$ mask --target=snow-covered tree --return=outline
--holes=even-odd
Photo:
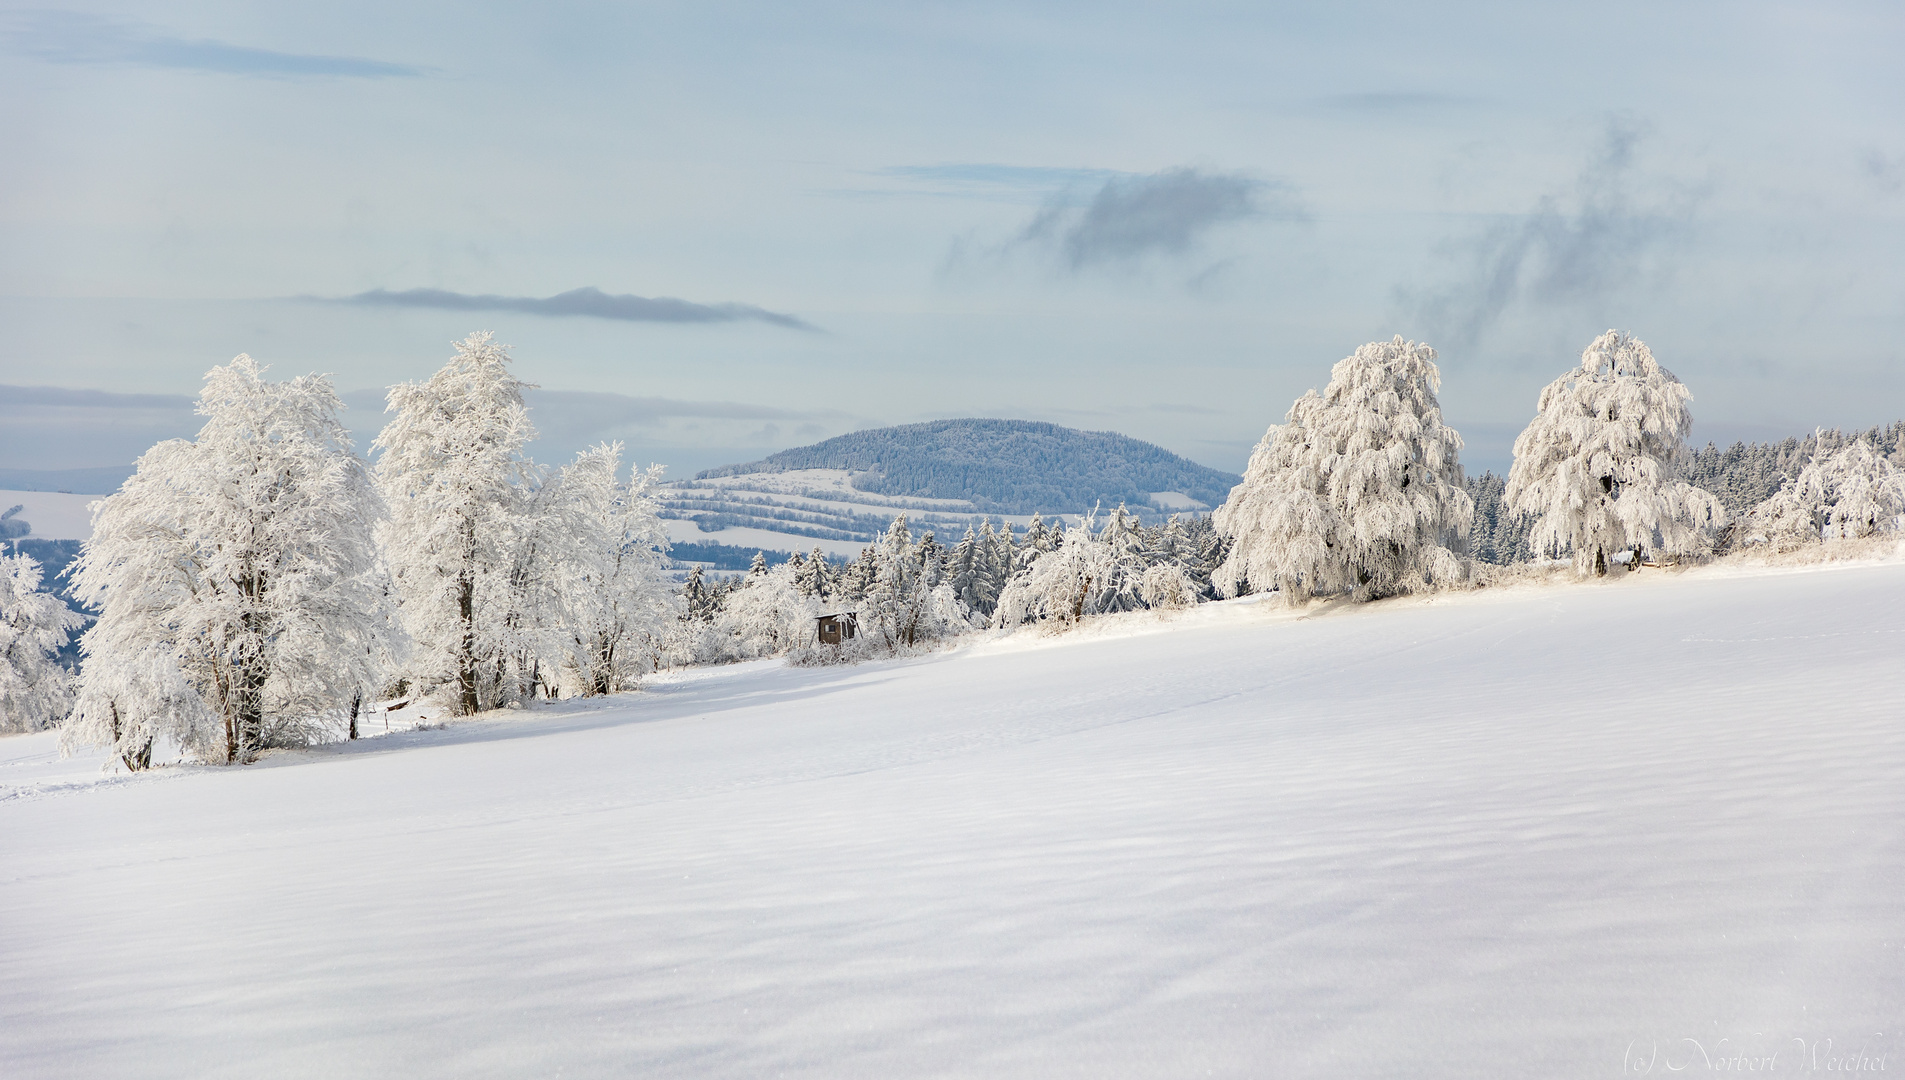
[[[939,575],[937,545],[929,534],[913,542],[904,513],[897,517],[872,551],[872,577],[859,611],[859,633],[875,635],[890,649],[915,647],[969,627],[968,617],[948,584],[935,581]]]
[[[1097,600],[1105,582],[1112,574],[1114,562],[1110,548],[1094,536],[1094,519],[1089,517],[1065,530],[1059,543],[1022,569],[1002,592],[994,618],[994,625],[1009,629],[1030,621],[1056,620],[1069,625],[1088,615],[1098,614]]]
[[[1905,474],[1862,439],[1858,439],[1832,452],[1817,453],[1796,475],[1785,482],[1775,494],[1753,509],[1744,523],[1747,542],[1767,542],[1782,548],[1825,539],[1862,537],[1905,528]]]
[[[1643,341],[1611,329],[1588,346],[1579,364],[1542,390],[1534,419],[1514,443],[1514,462],[1503,495],[1509,511],[1535,516],[1528,542],[1533,550],[1556,555],[1571,550],[1577,571],[1604,574],[1615,554],[1625,551],[1685,554],[1698,551],[1727,519],[1719,499],[1681,479],[1686,437],[1692,426],[1688,388],[1657,362]]]
[[[660,465],[634,475],[627,485],[618,482],[622,444],[614,441],[584,451],[562,473],[558,490],[568,505],[569,545],[548,577],[555,582],[562,602],[567,665],[586,694],[605,694],[631,688],[637,679],[656,666],[660,641],[678,606],[666,577],[667,538],[652,491],[661,478]]]
[[[1063,528],[1047,526],[1040,513],[1035,512],[1032,516],[1024,536],[1019,543],[1017,550],[1021,562],[1028,563],[1045,553],[1055,549],[1062,541]]]
[[[812,637],[816,612],[814,601],[802,596],[795,582],[795,568],[791,562],[773,567],[763,567],[758,574],[750,573],[741,588],[729,596],[717,620],[717,627],[730,638],[733,656],[744,659],[778,655]]]
[[[1105,550],[1104,573],[1095,585],[1091,607],[1096,613],[1138,610],[1146,606],[1142,584],[1147,569],[1146,540],[1140,523],[1121,502],[1106,519],[1106,523],[1095,539]]]
[[[82,626],[85,620],[52,593],[40,591],[41,566],[28,555],[0,555],[0,732],[38,731],[53,726],[66,717],[72,703],[68,673],[57,661],[57,653],[68,644],[72,631]]]
[[[375,470],[390,516],[379,532],[392,571],[402,624],[416,645],[408,671],[424,692],[448,686],[450,708],[463,715],[501,704],[510,684],[508,669],[522,617],[522,582],[516,572],[524,541],[534,527],[537,510],[532,504],[539,474],[522,449],[535,436],[521,394],[529,386],[509,373],[509,352],[484,331],[456,343],[456,355],[427,381],[390,387],[388,411],[395,414],[373,445],[382,452]]]
[[[811,598],[823,604],[831,600],[834,592],[836,576],[821,548],[817,545],[810,554],[798,564],[795,571],[796,585],[803,597]]]
[[[209,373],[197,407],[207,422],[193,441],[172,440],[151,448],[118,492],[93,505],[93,530],[74,569],[74,596],[101,613],[80,644],[85,658],[74,714],[64,729],[68,744],[105,744],[129,764],[149,759],[151,739],[166,734],[201,756],[230,763],[248,761],[261,747],[302,743],[343,729],[353,702],[381,680],[392,652],[381,569],[372,536],[382,505],[336,414],[341,405],[327,380],[316,376],[266,383],[254,361],[244,355]]]
[[[1312,391],[1294,403],[1283,425],[1271,427],[1252,455],[1242,482],[1213,516],[1217,530],[1232,541],[1227,559],[1214,575],[1219,588],[1234,596],[1245,582],[1259,590],[1275,585],[1290,597],[1351,592],[1360,600],[1389,595],[1459,578],[1472,509],[1458,456],[1463,441],[1443,423],[1436,395],[1440,383],[1432,348],[1396,337],[1392,341],[1370,343],[1336,365],[1323,395]]]

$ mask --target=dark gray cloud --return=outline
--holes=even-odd
[[[1226,224],[1262,216],[1302,219],[1307,216],[1286,186],[1241,174],[1209,172],[1192,168],[1174,168],[1147,175],[1119,175],[1106,180],[1081,208],[1060,200],[1051,201],[1028,222],[1016,240],[1020,244],[1051,248],[1073,270],[1136,259],[1155,254],[1181,254],[1191,250],[1211,231]]]
[[[1493,224],[1476,235],[1444,246],[1460,268],[1442,287],[1420,294],[1401,291],[1402,298],[1414,304],[1438,343],[1472,346],[1504,313],[1517,304],[1576,305],[1598,301],[1642,283],[1654,263],[1686,236],[1705,191],[1639,174],[1633,158],[1643,133],[1638,125],[1625,119],[1611,121],[1569,191],[1543,196],[1529,212]]]
[[[3,33],[12,53],[51,63],[128,65],[266,77],[314,77],[401,78],[428,75],[430,68],[355,57],[291,53],[235,45],[208,39],[191,40],[167,35],[146,24],[72,12],[44,10],[18,13]]]
[[[424,288],[397,291],[377,290],[328,301],[363,306],[381,306],[470,311],[510,311],[555,317],[574,316],[641,322],[700,323],[755,321],[812,332],[818,328],[796,317],[740,303],[701,304],[674,298],[608,294],[590,286],[545,298],[474,295]]]

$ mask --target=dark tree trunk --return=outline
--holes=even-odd
[[[462,632],[458,655],[459,711],[466,716],[478,712],[478,667],[474,653],[475,637],[473,617],[473,582],[466,573],[459,583],[458,601]]]

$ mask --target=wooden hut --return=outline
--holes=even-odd
[[[838,645],[844,641],[853,639],[857,632],[857,618],[854,612],[845,612],[817,616],[817,636],[820,643]]]

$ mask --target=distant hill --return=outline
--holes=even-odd
[[[1083,512],[1096,504],[1150,506],[1155,493],[1176,492],[1205,508],[1219,506],[1240,477],[1195,463],[1152,444],[1113,432],[1082,431],[1042,422],[990,419],[955,419],[856,432],[774,454],[758,462],[706,470],[695,478],[701,480],[808,469],[848,470],[853,489],[891,498],[964,500],[981,512],[1004,514]]]

